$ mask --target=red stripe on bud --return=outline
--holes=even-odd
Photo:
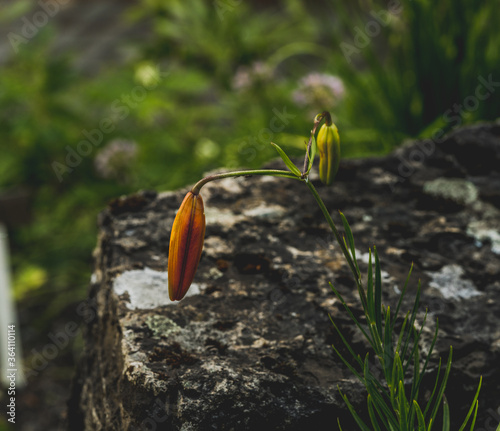
[[[168,286],[170,301],[180,300],[184,297],[192,282],[200,260],[203,247],[205,232],[205,218],[203,201],[201,195],[189,191],[185,197],[175,218],[172,228],[170,239],[168,266]]]

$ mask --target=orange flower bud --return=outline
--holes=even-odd
[[[168,286],[170,301],[180,300],[184,297],[192,282],[200,260],[203,247],[205,231],[205,222],[204,205],[201,195],[189,191],[185,197],[176,216],[172,227],[170,239],[168,267]]]

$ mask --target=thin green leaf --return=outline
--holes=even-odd
[[[329,316],[330,320],[344,344],[347,348],[351,354],[353,358],[357,361],[361,368],[362,366],[363,368],[363,363],[359,357],[359,356],[355,354],[350,345],[345,338],[342,333],[333,320],[332,316],[330,314]]]
[[[446,397],[444,397],[443,404],[443,431],[449,431],[450,429],[450,416],[448,403]]]
[[[343,213],[339,211],[347,238],[347,239],[351,253],[351,255],[355,264],[358,273],[358,277],[359,279],[361,275],[360,272],[356,258],[354,239],[350,226],[346,218]]]
[[[374,350],[376,350],[376,346],[373,343],[372,339],[368,335],[363,327],[356,318],[345,301],[340,293],[336,290],[331,282],[329,284],[332,290],[337,297],[341,302],[345,310],[346,310],[350,317],[363,334],[368,341]]]
[[[400,430],[403,431],[408,431],[408,416],[407,418],[408,410],[408,402],[406,398],[405,393],[403,381],[399,380],[399,402],[400,424]]]
[[[368,264],[367,283],[367,297],[368,313],[370,317],[370,321],[375,321],[374,301],[373,290],[373,279],[372,260],[372,256],[371,249],[369,249],[369,260]]]
[[[290,171],[298,177],[302,177],[302,174],[298,167],[293,163],[285,152],[276,144],[272,142],[271,141],[271,145],[273,145],[277,151],[287,167],[288,167]]]
[[[478,398],[482,383],[482,377],[481,375],[478,387],[474,398],[470,408],[466,417],[459,431],[463,431],[465,428],[473,411],[474,407],[475,407],[477,414],[477,406],[476,404],[478,400]],[[476,415],[475,413],[473,421],[473,425],[470,430],[473,430],[474,422],[475,424]]]
[[[381,429],[376,418],[375,412],[373,406],[373,401],[371,396],[369,393],[367,402],[369,415],[370,417],[371,423],[375,431],[381,431]]]
[[[442,362],[440,357],[439,359],[436,380],[431,394],[428,401],[424,412],[424,416],[427,416],[427,414],[429,410],[432,405],[432,402],[438,386],[439,378],[441,370],[441,364]]]
[[[416,400],[413,400],[413,405],[415,409],[417,417],[418,425],[418,431],[426,431],[425,420],[422,412]]]
[[[398,315],[404,296],[405,296],[410,277],[413,269],[413,262],[412,264],[407,277],[405,283],[398,301],[398,303],[396,308],[391,330],[393,331],[395,326]]]
[[[420,296],[420,288],[421,284],[419,279],[418,283],[416,296],[415,301],[413,306],[409,323],[408,328],[407,334],[406,334],[403,348],[401,356],[403,358],[407,357],[406,356],[407,349],[410,341],[412,330],[414,329],[414,325],[417,315],[418,308]]]
[[[393,367],[394,354],[392,342],[392,337],[390,321],[390,307],[388,306],[387,308],[384,325],[384,374],[386,377],[389,376]]]
[[[381,310],[382,308],[381,303],[382,291],[381,270],[378,255],[376,248],[374,246],[375,264],[375,305],[374,303],[375,309],[375,319],[377,327],[378,332],[380,335],[380,337],[383,337],[382,330],[382,317]]]
[[[339,387],[339,392],[341,396],[346,404],[354,419],[362,431],[371,431],[369,428],[362,420],[356,412],[354,408],[348,400],[346,396],[341,392]]]
[[[478,408],[479,402],[479,400],[477,400],[475,404],[475,409],[473,419],[471,425],[470,431],[473,431],[474,429],[477,417]],[[500,429],[500,424],[499,427]]]
[[[433,409],[431,417],[432,421],[434,422],[440,404],[445,390],[449,375],[451,369],[452,355],[452,348],[450,345],[450,351],[447,364],[441,385],[437,395],[436,402]]]
[[[432,353],[436,342],[439,329],[439,326],[438,319],[436,319],[436,327],[433,339],[424,363],[424,365],[420,373],[420,377],[418,382],[417,383],[417,388],[420,387],[422,379],[423,379]],[[413,396],[416,397],[417,395]]]

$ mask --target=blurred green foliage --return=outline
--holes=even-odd
[[[96,242],[96,215],[111,198],[141,189],[174,189],[198,180],[203,173],[216,168],[257,167],[276,155],[268,141],[276,142],[290,153],[301,154],[315,114],[325,109],[333,111],[340,131],[343,157],[387,152],[403,138],[421,135],[442,122],[445,111],[475,92],[479,76],[499,72],[498,33],[495,25],[499,12],[492,2],[462,0],[433,3],[427,0],[402,0],[402,12],[394,17],[348,62],[340,44],[353,43],[356,27],[363,28],[388,3],[365,0],[349,3],[331,0],[312,4],[298,0],[290,0],[264,7],[235,0],[204,2],[197,0],[144,0],[126,15],[130,22],[147,21],[153,35],[137,43],[134,57],[121,65],[104,65],[94,77],[75,70],[72,55],[54,57],[50,50],[57,31],[49,24],[4,65],[0,74],[0,141],[3,147],[0,159],[0,189],[21,186],[31,191],[34,220],[30,225],[11,229],[15,295],[18,300],[50,298],[44,317],[49,318],[67,303],[83,298],[91,270],[91,252]],[[320,106],[327,98],[296,96],[302,78],[310,72],[338,75],[345,84],[345,96],[333,101],[336,106]],[[499,98],[491,96],[463,120],[492,119],[500,115]],[[67,165],[68,152],[77,152],[87,132],[96,137],[103,135],[73,167]],[[130,156],[113,156],[110,142],[132,142],[137,151]]]
[[[337,54],[335,62],[338,72],[345,81],[352,103],[345,105],[347,117],[356,121],[359,126],[375,130],[380,137],[390,141],[391,147],[407,136],[431,137],[435,131],[441,128],[446,131],[463,124],[479,120],[495,120],[500,114],[500,99],[496,93],[498,88],[483,89],[478,100],[476,88],[491,76],[494,82],[500,82],[500,32],[497,24],[500,18],[500,9],[498,1],[466,0],[447,0],[436,2],[425,0],[395,0],[389,1],[357,0],[353,2],[330,2],[330,12],[338,14],[338,24],[333,32],[325,31],[322,37],[339,47],[344,60]]]

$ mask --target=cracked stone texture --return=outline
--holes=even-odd
[[[167,261],[170,230],[176,212],[187,190],[163,193],[145,191],[112,201],[99,217],[100,230],[86,316],[86,345],[69,403],[68,424],[70,430],[272,430],[335,429],[338,417],[346,430],[357,429],[339,395],[337,385],[360,411],[366,411],[365,393],[331,349],[333,343],[346,353],[330,322],[329,313],[362,357],[368,349],[329,287],[330,281],[342,292],[357,316],[361,315],[353,279],[321,213],[306,187],[295,181],[264,176],[217,181],[203,188],[207,222],[205,248],[191,291],[181,303],[170,303],[167,293]],[[352,227],[361,270],[365,274],[369,247],[377,246],[383,270],[384,303],[394,307],[412,261],[414,268],[404,310],[410,309],[418,278],[422,281],[421,309],[417,321],[422,323],[425,307],[430,311],[421,346],[428,349],[435,321],[439,317],[439,338],[422,394],[427,394],[436,374],[439,355],[446,361],[449,345],[453,345],[453,366],[446,393],[451,411],[453,429],[458,429],[472,399],[480,375],[484,376],[477,427],[500,422],[496,409],[500,407],[500,251],[500,124],[479,124],[452,132],[440,143],[425,141],[410,143],[383,157],[342,161],[337,180],[331,188],[322,186],[315,175],[311,177],[338,225],[342,226],[336,210],[343,210]],[[274,161],[267,167],[282,167],[281,161]]]

